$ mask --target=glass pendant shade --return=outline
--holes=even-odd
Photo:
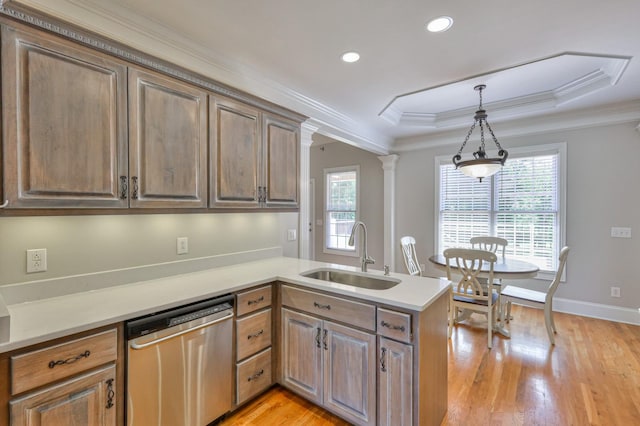
[[[482,108],[482,90],[487,86],[483,85],[479,85],[473,88],[480,93],[480,99],[479,108],[476,112],[473,123],[461,147],[458,152],[453,158],[453,164],[465,175],[482,180],[483,178],[491,176],[500,171],[508,156],[507,151],[502,148],[496,138],[488,122],[486,121],[487,117],[486,111]],[[462,161],[462,152],[477,124],[480,128],[481,138],[481,144],[477,151],[473,153],[473,159]],[[494,158],[488,158],[485,151],[484,132],[485,127],[488,129],[494,142],[498,148],[498,157]]]

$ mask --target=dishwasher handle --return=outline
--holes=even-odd
[[[230,310],[222,317],[212,321],[197,325],[193,327],[187,328],[177,332],[170,335],[164,336],[149,342],[139,344],[135,341],[139,339],[132,340],[129,344],[131,348],[136,350],[145,348],[178,336],[203,328],[207,327],[220,322],[224,321],[234,316],[233,311]]]

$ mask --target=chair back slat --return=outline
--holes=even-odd
[[[410,236],[405,236],[400,239],[401,244],[402,252],[406,267],[410,275],[422,275],[422,271],[419,265],[416,252],[415,245],[415,238]]]
[[[477,236],[470,239],[471,244],[473,249],[483,250],[498,254],[499,251],[503,258],[505,257],[506,247],[508,245],[508,241],[504,238],[489,236]]]
[[[454,275],[460,276],[458,283],[452,286],[452,292],[456,295],[490,302],[492,297],[491,291],[487,291],[487,288],[491,289],[493,282],[493,272],[494,264],[497,260],[497,254],[487,251],[474,249],[452,248],[445,250],[443,254],[446,260],[447,274],[447,278],[452,281]],[[489,264],[488,278],[486,283],[480,281],[478,277],[485,262]]]

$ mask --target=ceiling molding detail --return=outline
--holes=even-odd
[[[415,111],[419,108],[428,109],[430,96],[439,96],[443,89],[450,88],[459,91],[461,87],[472,87],[484,81],[490,81],[493,89],[500,88],[503,81],[505,87],[509,84],[513,85],[528,75],[532,68],[534,73],[553,73],[554,79],[549,78],[549,83],[541,83],[540,87],[548,86],[542,90],[483,104],[493,122],[549,112],[560,106],[608,87],[614,86],[619,80],[630,61],[629,57],[577,54],[579,53],[565,53],[530,63],[488,73],[468,79],[403,95],[398,96],[379,114],[382,119],[396,126],[417,126],[432,130],[454,128],[470,124],[477,106],[472,106],[436,112]],[[559,61],[572,65],[563,68],[558,66]]]
[[[500,138],[516,137],[572,130],[640,121],[640,101],[623,104],[616,104],[597,109],[592,108],[560,114],[551,114],[501,123],[499,130],[494,129]],[[464,138],[464,132],[460,133],[456,130],[450,130],[443,132],[424,135],[396,140],[390,152],[406,152],[460,144]],[[474,143],[477,138],[472,138],[469,142]],[[640,124],[635,128],[640,132]]]

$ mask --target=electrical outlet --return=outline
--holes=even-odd
[[[627,227],[612,227],[611,230],[611,237],[614,238],[631,238],[631,228]]]
[[[621,297],[620,288],[618,287],[611,287],[611,297],[619,298]]]
[[[26,255],[26,267],[27,273],[43,272],[47,270],[47,252],[46,248],[44,249],[31,249],[27,250]]]
[[[288,241],[295,241],[297,238],[297,230],[295,229],[290,229],[287,231],[287,235]]]
[[[188,245],[188,237],[178,237],[177,240],[177,247],[176,245],[177,253],[178,255],[182,254],[186,254],[189,252]]]

